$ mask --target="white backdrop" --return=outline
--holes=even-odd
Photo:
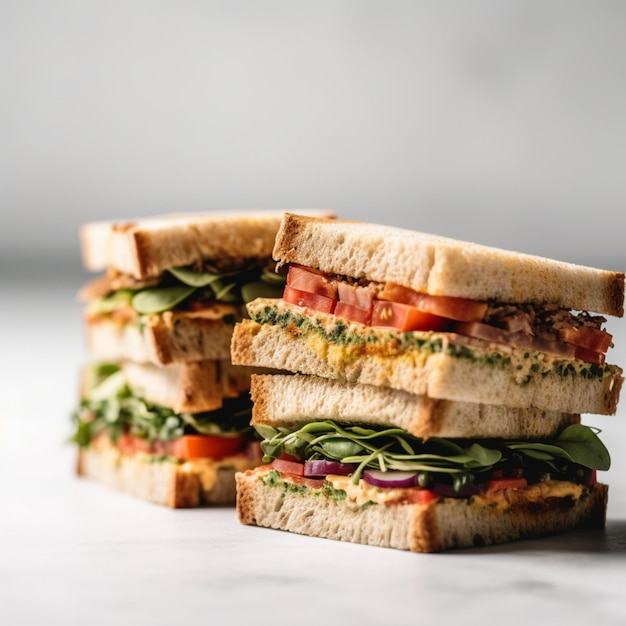
[[[175,211],[262,207],[285,208],[316,207],[332,209],[342,216],[399,225],[614,269],[626,269],[623,239],[626,232],[626,4],[618,2],[472,2],[316,1],[69,1],[1,0],[0,5],[0,209],[0,266],[5,277],[23,272],[29,263],[67,273],[79,263],[76,231],[81,221]]]

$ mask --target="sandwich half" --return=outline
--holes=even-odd
[[[242,392],[226,374],[216,376],[215,368],[209,366],[203,373],[194,362],[192,374],[196,377],[186,398],[184,382],[185,371],[166,377],[160,376],[160,370],[150,364],[91,363],[84,368],[81,403],[74,413],[74,433],[72,440],[78,447],[77,473],[115,489],[152,502],[174,508],[185,508],[206,505],[231,505],[235,503],[235,472],[252,468],[260,463],[258,441],[250,427],[250,401],[247,383]]]
[[[123,222],[94,222],[83,225],[80,234],[84,268],[103,273],[80,290],[80,297],[85,303],[84,319],[88,348],[95,362],[87,367],[79,406],[74,415],[75,427],[73,440],[79,447],[77,473],[154,503],[178,508],[215,504],[235,504],[234,472],[259,464],[258,444],[249,426],[249,389],[251,368],[231,365],[230,344],[234,323],[247,315],[244,303],[260,295],[279,295],[286,279],[273,271],[271,253],[283,211],[237,211],[220,213],[175,214]],[[317,215],[332,215],[321,211],[312,211]]]
[[[78,296],[86,303],[85,324],[87,345],[94,356],[104,360],[129,360],[164,365],[175,362],[203,360],[229,360],[231,335],[234,323],[246,315],[244,303],[262,295],[270,296],[281,293],[285,278],[273,272],[272,249],[283,211],[234,212],[163,216],[124,222],[93,222],[83,225],[80,231],[81,250],[85,269],[104,273],[84,286]],[[333,216],[328,212],[314,211],[316,215]]]
[[[610,457],[596,430],[580,423],[580,413],[614,414],[623,382],[622,369],[605,361],[613,338],[605,329],[606,315],[623,316],[624,273],[584,267],[391,227],[336,220],[314,219],[287,214],[278,233],[272,256],[289,270],[282,298],[259,298],[247,304],[250,317],[236,324],[231,345],[233,364],[279,369],[285,373],[252,377],[253,424],[263,440],[264,465],[237,475],[237,507],[241,522],[311,535],[422,552],[491,544],[605,524],[608,489],[595,474],[609,468]]]
[[[612,344],[612,336],[604,329],[605,315],[623,316],[624,274],[574,265],[384,226],[286,215],[276,240],[273,255],[279,265],[290,264],[282,299],[258,298],[248,304],[249,317],[236,326],[231,346],[233,363],[275,368],[344,381],[388,387],[434,398],[521,408],[530,407],[574,413],[614,414],[623,380],[622,368],[606,363],[606,353]]]
[[[504,408],[455,403],[432,404],[405,392],[297,375],[252,376],[252,396],[254,403],[252,424],[263,438],[264,464],[236,474],[238,516],[242,523],[325,538],[418,552],[436,552],[448,549],[474,547],[557,533],[576,528],[604,526],[608,488],[597,480],[597,471],[609,469],[610,455],[594,430],[580,424],[579,416],[519,409],[508,414]],[[434,423],[438,434],[430,436]]]

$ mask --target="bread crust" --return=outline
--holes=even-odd
[[[533,408],[570,413],[614,414],[623,380],[621,367],[607,366],[602,378],[589,378],[575,373],[559,374],[547,368],[544,374],[520,375],[518,364],[525,361],[526,351],[500,346],[512,360],[500,359],[492,363],[491,351],[482,352],[484,359],[471,358],[464,353],[457,354],[423,349],[415,345],[402,345],[389,337],[388,333],[360,325],[355,325],[355,332],[375,338],[358,346],[329,341],[320,334],[317,327],[308,329],[294,325],[260,324],[250,319],[235,325],[231,348],[232,362],[237,365],[260,366],[347,382],[366,384],[395,389],[432,398],[519,408]],[[276,305],[285,310],[298,309],[319,321],[321,327],[324,323],[335,324],[336,320],[333,316],[285,304],[280,301],[257,302],[259,307]]]
[[[402,428],[417,437],[427,439],[434,436],[456,438],[520,438],[551,437],[568,425],[580,422],[580,415],[532,408],[509,408],[505,406],[438,400],[392,389],[344,382],[303,375],[256,375],[251,376],[252,425],[270,425],[276,427],[298,428],[310,421],[332,420],[344,424],[369,424]]]
[[[175,363],[163,366],[127,361],[119,363],[128,382],[136,394],[155,404],[172,409],[176,412],[188,412],[193,413],[216,410],[222,407],[225,398],[234,398],[249,389],[251,369],[247,368],[234,368],[229,361],[208,361],[199,361]]]
[[[155,461],[145,454],[123,455],[112,446],[101,444],[78,450],[76,475],[91,479],[109,488],[149,502],[173,508],[192,508],[210,505],[231,506],[235,504],[236,494],[234,475],[236,471],[240,471],[254,467],[259,462],[247,459],[241,455],[217,462],[191,462],[180,464],[170,461]]]
[[[621,317],[624,313],[624,273],[593,268],[393,227],[346,220],[329,220],[286,213],[276,238],[272,256],[280,263],[296,263],[332,274],[345,275],[382,283],[391,281],[412,289],[434,295],[447,295],[473,299],[517,303],[556,304],[565,307]]]
[[[608,487],[599,483],[584,490],[585,495],[574,500],[566,496],[537,499],[531,490],[509,490],[496,496],[468,499],[442,498],[426,505],[404,503],[359,505],[349,500],[339,500],[320,492],[313,496],[311,491],[291,490],[265,484],[262,479],[267,470],[260,469],[236,474],[238,519],[244,524],[276,529],[317,537],[416,552],[437,552],[450,549],[476,547],[559,533],[578,528],[601,528],[605,525]]]
[[[276,233],[279,227],[284,211],[274,210],[250,210],[187,214],[171,214],[121,222],[93,222],[84,224],[80,230],[81,253],[84,267],[92,272],[112,268],[140,279],[157,276],[167,268],[188,265],[208,259],[234,258],[241,259],[270,258]],[[303,212],[315,215],[333,217],[333,212],[312,210]]]
[[[90,317],[85,324],[86,343],[91,353],[97,358],[105,360],[130,360],[141,363],[152,363],[158,365],[165,365],[187,361],[212,360],[212,359],[225,360],[230,358],[230,347],[233,325],[221,319],[207,319],[199,316],[177,315],[170,312],[155,314],[142,318],[141,323],[119,323],[108,316]]]

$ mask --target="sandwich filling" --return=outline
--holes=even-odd
[[[361,324],[338,316],[275,299],[257,299],[248,305],[248,312],[253,321],[261,325],[278,327],[294,340],[301,341],[330,363],[347,363],[362,358],[396,359],[404,356],[411,360],[437,353],[443,353],[454,358],[471,360],[510,371],[517,385],[525,385],[535,378],[552,374],[590,379],[614,378],[621,376],[621,369],[613,365],[594,363],[568,357],[561,357],[534,349],[518,348],[507,343],[466,336],[453,332],[388,329]]]
[[[208,461],[218,461],[232,457],[258,458],[258,444],[254,433],[249,425],[251,412],[251,402],[247,393],[233,399],[225,398],[222,409],[198,413],[177,413],[171,409],[148,402],[131,388],[119,367],[113,364],[98,364],[89,368],[84,397],[73,414],[74,430],[71,441],[81,447],[114,448],[123,456],[141,455],[148,458],[150,462],[168,462],[182,465],[189,462]]]
[[[455,297],[421,293],[392,282],[382,284],[346,276],[329,275],[314,269],[291,264],[282,299],[291,304],[329,314],[370,327],[386,329],[400,333],[427,331],[451,333],[458,337],[471,338],[490,344],[500,344],[548,354],[561,358],[599,365],[604,363],[607,350],[612,346],[612,336],[601,327],[607,321],[604,317],[583,311],[577,312],[551,304],[484,302]]]
[[[265,262],[257,259],[244,262],[205,263],[187,267],[171,268],[162,273],[161,277],[139,280],[113,270],[89,283],[81,290],[80,297],[88,303],[86,313],[87,321],[96,321],[103,318],[111,319],[121,324],[134,322],[140,324],[150,315],[172,312],[179,316],[221,319],[233,324],[245,315],[244,304],[258,297],[278,297],[282,292],[285,282],[285,277],[268,270]]]
[[[402,429],[365,426],[341,426],[330,420],[307,423],[297,430],[264,425],[254,426],[262,437],[263,465],[253,471],[266,485],[291,493],[314,493],[362,506],[373,504],[429,504],[444,498],[467,499],[507,506],[513,497],[512,492],[523,491],[525,500],[544,502],[550,498],[564,498],[573,503],[586,495],[596,482],[596,471],[610,468],[610,456],[594,429],[578,424],[568,426],[552,438],[537,440],[457,440],[434,437],[427,440],[414,437]]]

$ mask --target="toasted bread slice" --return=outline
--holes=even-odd
[[[359,222],[286,214],[276,238],[273,256],[280,264],[294,263],[317,269],[323,272],[383,283],[390,281],[420,292],[473,299],[517,303],[554,304],[567,308],[618,316],[624,314],[624,273],[597,269],[403,229]]]
[[[345,492],[342,488],[350,479],[338,476],[332,490],[291,483],[289,478],[279,476],[264,466],[255,469],[236,473],[238,517],[241,523],[282,530],[310,536],[417,552],[436,552],[448,549],[475,547],[549,535],[583,527],[600,528],[605,525],[608,487],[601,483],[585,486],[563,481],[552,481],[531,485],[525,489],[508,489],[470,498],[438,498],[426,504],[413,504],[403,499],[403,489],[385,490],[393,493],[379,494],[382,490],[369,486],[365,492],[357,485]]]
[[[84,329],[88,348],[95,357],[104,360],[130,360],[141,363],[150,363],[161,365],[187,361],[212,360],[230,360],[230,344],[234,324],[222,315],[217,316],[207,315],[207,311],[194,312],[186,311],[167,311],[162,313],[143,316],[132,322],[119,322],[111,315],[86,316]],[[221,306],[213,308],[226,309]]]
[[[120,222],[93,222],[84,224],[80,231],[80,236],[83,264],[87,270],[98,271],[111,268],[139,279],[158,276],[167,268],[190,265],[204,260],[228,258],[243,259],[270,258],[275,239],[284,211],[250,210],[187,214],[173,214]],[[334,217],[330,211],[303,211],[311,215]]]
[[[249,389],[250,376],[254,369],[243,367],[235,367],[228,361],[200,361],[176,363],[165,366],[158,366],[130,361],[124,361],[119,364],[130,386],[137,395],[152,403],[169,408],[178,413],[183,412],[195,413],[220,409],[223,405],[225,398],[235,398]]]
[[[258,464],[258,459],[252,459],[240,454],[217,461],[201,460],[178,462],[172,459],[158,459],[152,455],[138,453],[131,455],[124,455],[112,445],[99,441],[97,445],[79,449],[77,464],[77,474],[94,480],[110,488],[150,502],[173,508],[187,508],[208,505],[234,505],[236,497],[234,473],[251,468]]]
[[[251,378],[251,395],[253,402],[252,425],[270,425],[276,427],[297,428],[311,421],[331,420],[346,424],[393,426],[404,429],[416,437],[427,439],[433,436],[455,438],[536,438],[552,436],[568,425],[580,422],[580,415],[532,408],[508,408],[502,405],[490,405],[434,399],[397,390],[300,375],[263,375],[253,374]]]

